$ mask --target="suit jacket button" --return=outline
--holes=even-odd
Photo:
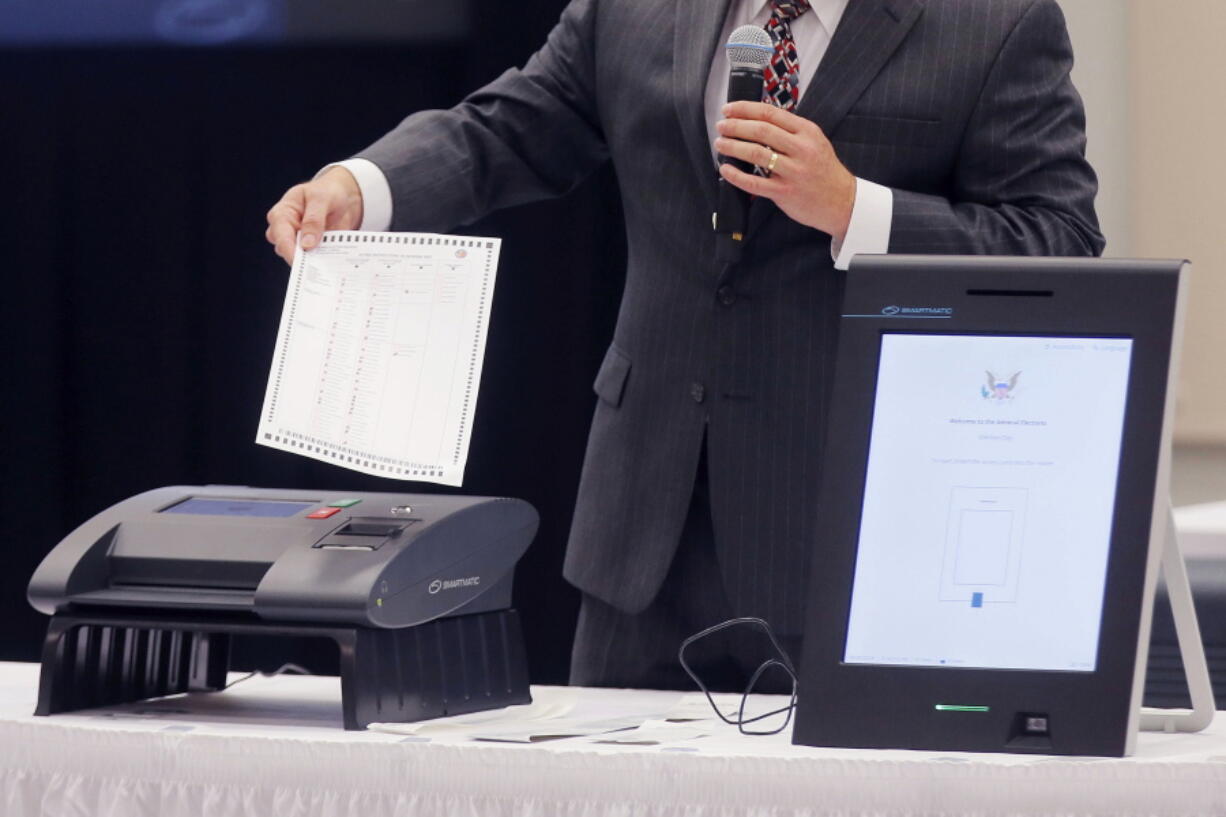
[[[737,297],[731,286],[721,286],[716,293],[719,303],[725,306],[731,306],[736,303]]]
[[[695,382],[691,385],[690,392],[691,396],[695,402],[700,404],[704,402],[705,398],[705,388],[703,384]]]

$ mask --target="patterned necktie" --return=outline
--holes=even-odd
[[[799,92],[799,79],[798,56],[790,22],[810,9],[809,0],[771,0],[771,16],[766,28],[774,43],[775,52],[765,69],[764,102],[775,105],[787,111],[792,111],[796,108]]]

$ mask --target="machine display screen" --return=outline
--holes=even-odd
[[[163,510],[162,513],[169,513],[218,516],[285,518],[293,516],[305,510],[316,506],[316,502],[299,502],[276,500],[226,499],[222,498],[198,498],[192,497]]]
[[[1131,339],[887,333],[882,337],[864,495],[844,657],[847,664],[1020,669],[1089,672],[1095,670],[1132,352]]]

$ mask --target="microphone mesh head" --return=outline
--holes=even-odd
[[[774,52],[773,42],[769,34],[762,28],[750,24],[738,28],[731,34],[726,46],[726,50],[730,65],[734,67],[765,68]]]

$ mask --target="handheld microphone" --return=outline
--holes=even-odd
[[[738,28],[732,33],[725,47],[730,67],[728,101],[761,101],[763,97],[764,70],[775,51],[770,35],[760,27],[747,25]],[[719,182],[718,208],[713,220],[713,225],[717,234],[717,249],[721,260],[728,262],[738,260],[748,223],[749,195],[721,178]],[[726,156],[719,156],[720,163],[730,163],[749,174],[753,172],[753,164]]]

